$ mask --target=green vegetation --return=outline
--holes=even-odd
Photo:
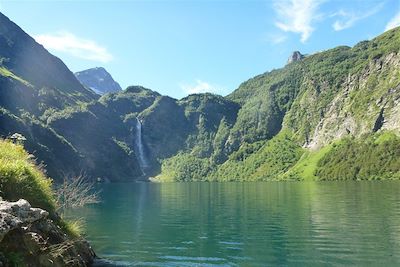
[[[369,41],[363,41],[353,47],[342,46],[305,56],[302,60],[291,63],[280,69],[270,71],[245,81],[231,94],[225,97],[208,93],[191,95],[179,100],[174,99],[140,86],[131,86],[124,90],[99,97],[81,85],[60,60],[56,59],[8,21],[0,16],[4,30],[0,34],[5,36],[0,42],[5,49],[0,52],[0,87],[5,89],[0,91],[0,136],[4,138],[17,131],[26,137],[25,148],[46,164],[49,175],[61,183],[64,172],[76,176],[83,172],[90,178],[114,181],[131,181],[144,177],[137,155],[136,140],[139,120],[145,154],[150,166],[143,172],[147,175],[156,176],[159,181],[249,181],[264,180],[309,180],[328,179],[329,174],[338,179],[338,170],[353,163],[360,167],[351,174],[344,173],[343,179],[357,179],[397,177],[395,165],[399,163],[381,150],[397,142],[394,137],[380,136],[378,141],[363,143],[362,138],[393,129],[397,135],[400,131],[398,100],[400,96],[400,70],[398,66],[400,51],[400,28],[395,28]],[[377,172],[370,158],[355,157],[357,162],[344,161],[334,158],[343,157],[345,153],[370,153],[375,160],[377,156],[374,148],[382,154],[378,162],[389,161],[392,166]],[[19,65],[18,56],[10,44],[22,41],[21,49],[36,48],[40,53],[33,55],[28,69]],[[368,170],[359,164],[363,161],[370,162],[372,169]],[[330,159],[334,163],[325,162],[326,158]],[[346,140],[353,135],[354,140]],[[42,66],[45,61],[50,65]]]
[[[229,156],[229,159],[219,166],[211,161],[207,158],[200,158],[188,153],[181,153],[164,161],[162,165],[162,173],[156,179],[160,181],[245,181],[268,180],[276,180],[292,166],[300,157],[303,151],[298,145],[291,140],[291,134],[287,132],[282,132],[269,141],[265,142],[260,141],[252,144],[243,144],[240,149]]]
[[[71,237],[76,238],[81,236],[84,234],[85,226],[85,222],[83,219],[79,219],[69,220],[68,221],[64,219],[59,222],[59,224],[63,230],[64,229]]]
[[[347,137],[329,144],[318,150],[308,151],[303,149],[295,143],[288,132],[282,132],[269,141],[242,145],[239,150],[231,154],[228,160],[219,166],[211,163],[209,159],[196,157],[187,153],[181,153],[164,161],[162,165],[162,173],[155,179],[159,181],[249,181],[272,180],[306,180],[310,181],[325,180],[365,180],[400,179],[400,137],[392,132],[383,132],[365,136],[359,140],[353,137]]]
[[[266,142],[257,142],[253,144],[245,144],[240,147],[239,150],[231,154],[228,160],[224,163],[210,176],[210,180],[221,181],[247,181],[270,180],[276,180],[292,166],[293,166],[300,157],[304,150],[292,140],[291,133],[283,131],[272,139]]]
[[[175,156],[164,161],[162,165],[162,174],[154,178],[155,181],[169,182],[174,181],[206,181],[206,176],[211,172],[212,167],[207,159],[202,159],[186,153],[180,153]]]
[[[330,149],[331,149],[332,145],[327,145],[321,149],[314,151],[306,151],[301,157],[297,163],[284,174],[281,178],[283,180],[306,180],[310,181],[319,179],[316,175],[316,171],[319,162]]]
[[[0,140],[0,196],[4,199],[10,201],[16,201],[22,198],[27,200],[32,206],[47,210],[54,221],[72,237],[78,237],[82,231],[79,222],[72,221],[68,222],[61,219],[56,214],[57,205],[52,186],[52,180],[45,175],[42,167],[37,166],[32,156],[25,151],[22,145],[13,143],[7,140]]]
[[[291,63],[283,68],[259,75],[245,82],[227,98],[239,104],[240,108],[236,119],[229,121],[221,120],[217,128],[207,127],[208,116],[203,113],[199,118],[198,130],[188,138],[189,145],[182,153],[163,162],[161,175],[158,177],[163,180],[164,174],[168,173],[168,180],[194,180],[191,173],[196,173],[196,180],[219,181],[290,180],[327,180],[329,175],[336,180],[343,173],[342,179],[353,179],[355,171],[357,179],[398,179],[398,155],[392,150],[396,142],[394,133],[389,136],[381,129],[384,123],[390,128],[398,129],[398,118],[400,114],[397,108],[400,92],[397,88],[400,83],[400,71],[396,66],[396,56],[400,51],[400,29],[394,29],[370,41],[364,41],[352,48],[343,46],[307,56],[301,61]],[[179,179],[173,178],[174,168],[191,170],[182,176],[181,172],[175,173]],[[347,152],[351,154],[354,161],[343,161]],[[373,142],[364,141],[365,135],[378,140]],[[349,142],[347,136],[354,136],[354,140]],[[344,169],[354,172],[352,174],[345,173]],[[360,165],[369,163],[369,168]],[[385,149],[392,152],[383,153]],[[352,164],[359,167],[350,168]]]
[[[32,85],[28,82],[21,78],[17,76],[13,73],[3,66],[0,66],[0,75],[2,76],[11,78],[20,82],[27,86],[32,87]]]
[[[390,132],[388,132],[359,139],[347,138],[338,143],[333,145],[329,152],[324,155],[318,163],[318,167],[315,172],[320,180],[373,180],[396,179],[400,179],[400,137]]]
[[[361,138],[347,137],[329,144],[318,150],[305,152],[298,162],[286,173],[283,175],[282,179],[289,180],[363,180],[400,179],[400,137],[392,132],[382,132],[364,136]]]
[[[113,110],[120,114],[126,114],[137,113],[142,111],[152,105],[155,100],[161,96],[159,94],[146,88],[139,86],[130,86],[123,92],[114,93],[103,95],[99,100],[99,102],[107,107],[108,109]]]
[[[55,212],[56,205],[51,186],[51,180],[47,178],[39,168],[37,168],[33,161],[32,156],[27,153],[21,145],[14,144],[8,141],[0,141],[0,194],[5,199],[13,201],[23,198],[30,202],[32,206],[42,208],[50,212]]]

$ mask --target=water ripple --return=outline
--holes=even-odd
[[[97,254],[111,261],[97,260],[95,266],[180,266],[335,266],[400,266],[400,182],[376,182],[278,183],[225,183],[111,184],[104,185],[101,203],[70,212],[71,217],[86,217],[87,235]]]

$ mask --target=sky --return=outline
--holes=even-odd
[[[11,19],[52,53],[62,59],[73,72],[99,66],[106,68],[114,78],[124,88],[130,85],[140,85],[176,98],[181,98],[191,93],[208,92],[225,95],[236,89],[241,83],[254,76],[284,66],[290,54],[297,50],[304,54],[310,54],[340,45],[352,46],[360,41],[371,39],[389,29],[400,25],[400,0],[294,0],[200,1],[169,0],[149,1],[81,0],[57,1],[53,0],[41,1],[0,0],[0,11]]]

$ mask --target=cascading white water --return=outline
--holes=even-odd
[[[136,130],[135,143],[137,151],[139,162],[142,172],[144,172],[144,169],[148,167],[148,163],[145,155],[144,150],[142,138],[142,125],[139,119],[137,117],[136,119]]]

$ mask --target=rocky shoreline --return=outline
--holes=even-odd
[[[43,209],[31,207],[28,201],[21,199],[15,202],[11,202],[0,200],[0,265],[5,267],[12,266],[88,266],[92,264],[96,256],[93,250],[87,241],[80,237],[74,238],[69,236],[49,217],[49,213]]]

